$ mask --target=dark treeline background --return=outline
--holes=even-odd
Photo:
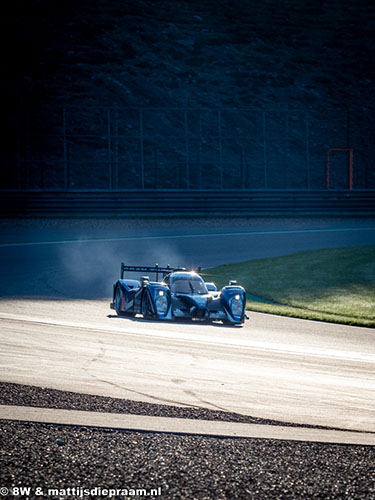
[[[326,185],[326,163],[328,148],[353,148],[354,188],[375,189],[374,148],[374,5],[366,1],[352,0],[321,2],[314,0],[217,1],[109,0],[80,1],[16,0],[6,8],[2,19],[3,47],[3,113],[6,130],[2,135],[0,188],[11,189],[205,189],[324,189]],[[341,151],[331,154],[331,188],[348,188],[349,152]]]

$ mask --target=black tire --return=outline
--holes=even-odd
[[[145,319],[149,319],[153,318],[153,315],[149,298],[147,292],[143,293],[141,309],[142,309],[142,314]]]
[[[116,288],[114,301],[115,307],[116,312],[118,316],[121,316],[125,314],[120,310],[122,297],[122,293],[120,288],[118,285]]]
[[[223,319],[222,321],[223,325],[229,326],[233,326],[236,324],[232,322],[228,319]]]

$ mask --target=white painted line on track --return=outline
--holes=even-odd
[[[0,405],[0,419],[5,420],[91,427],[133,431],[172,433],[233,438],[249,438],[287,440],[336,444],[375,445],[375,433],[358,432],[298,427],[227,422],[137,415],[71,410],[67,410],[32,407]]]
[[[375,227],[370,227],[368,228],[346,228],[324,229],[312,229],[292,230],[260,231],[240,232],[218,233],[190,234],[176,235],[143,236],[111,238],[101,238],[64,240],[48,241],[32,242],[4,243],[0,244],[0,248],[11,247],[36,246],[66,244],[89,243],[95,242],[98,243],[112,242],[131,241],[153,240],[176,239],[199,238],[230,236],[241,236],[264,235],[296,234],[301,233],[324,233],[331,232],[374,231]]]
[[[98,331],[110,333],[135,335],[139,337],[150,337],[168,339],[179,342],[186,342],[220,346],[225,346],[234,348],[258,350],[258,351],[297,355],[324,358],[332,358],[349,361],[357,361],[368,363],[375,363],[375,354],[346,351],[334,349],[307,347],[295,345],[287,345],[279,343],[271,343],[239,338],[222,337],[208,336],[199,334],[183,332],[179,331],[178,333],[166,331],[154,330],[147,328],[147,324],[143,326],[141,330],[127,324],[122,328],[115,325],[105,325],[92,323],[76,322],[42,318],[4,313],[0,313],[0,319],[14,321],[64,327]]]

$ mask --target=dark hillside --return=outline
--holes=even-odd
[[[13,14],[4,20],[12,34],[8,61],[14,99],[30,103],[50,102],[91,103],[96,105],[153,106],[207,105],[236,107],[272,105],[278,107],[287,103],[292,106],[311,105],[370,106],[375,76],[374,58],[374,8],[371,2],[354,0],[322,2],[311,0],[224,1],[150,1],[143,0],[69,1],[27,0],[23,2],[15,0]]]
[[[4,15],[2,23],[7,50],[3,61],[6,77],[3,81],[9,130],[3,153],[3,182],[6,187],[64,187],[140,187],[170,187],[170,168],[176,170],[177,187],[192,188],[206,186],[215,178],[214,187],[275,188],[324,187],[326,154],[329,147],[352,147],[355,151],[356,173],[354,188],[375,187],[375,179],[371,160],[373,139],[375,70],[374,63],[374,4],[363,0],[349,0],[324,2],[313,0],[218,1],[112,0],[77,1],[15,0]],[[144,129],[142,159],[139,155],[140,108],[159,108],[142,117]],[[340,174],[335,182],[337,187],[346,187],[349,179]],[[337,162],[346,164],[348,158],[343,154]],[[88,183],[87,171],[90,167],[92,175]]]

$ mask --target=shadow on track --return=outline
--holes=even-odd
[[[182,318],[171,320],[149,319],[145,319],[140,316],[120,316],[113,314],[108,314],[106,317],[111,319],[128,320],[139,323],[156,324],[160,324],[164,322],[168,323],[187,324],[196,325],[211,326],[229,328],[235,328],[242,327],[243,325],[228,323],[223,323],[219,321],[199,320],[194,320],[187,318]]]

